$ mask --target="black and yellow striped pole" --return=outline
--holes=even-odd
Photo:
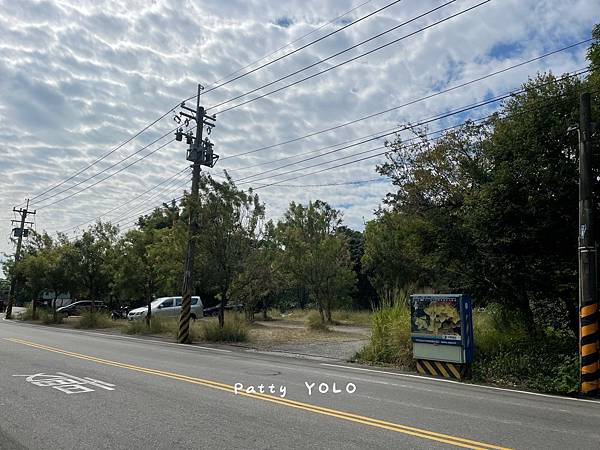
[[[599,380],[598,317],[597,286],[596,271],[596,246],[594,228],[594,207],[592,193],[592,161],[591,136],[592,129],[591,116],[591,99],[589,93],[583,93],[580,98],[579,151],[579,234],[578,245],[579,281],[580,342],[580,389],[582,394],[589,395],[596,395],[599,391]]]

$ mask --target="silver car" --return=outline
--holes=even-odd
[[[181,296],[177,297],[162,297],[151,302],[151,314],[153,315],[164,317],[179,317],[181,312],[182,298]],[[203,317],[203,305],[199,296],[193,296],[191,303],[191,319],[194,320]],[[145,318],[147,314],[147,305],[130,311],[127,316],[128,320],[135,320]]]

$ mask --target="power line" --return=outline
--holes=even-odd
[[[175,141],[175,139],[171,139],[171,140],[161,145],[155,149],[138,159],[107,176],[81,189],[55,201],[51,203],[39,207],[36,209],[41,210],[59,203],[64,201],[99,184],[111,178],[119,173],[145,159]]]
[[[389,150],[375,154],[325,168],[311,172],[302,174],[282,180],[272,182],[267,184],[252,188],[253,192],[259,189],[280,185],[278,184],[298,179],[304,177],[317,174],[367,160],[388,154],[391,151]],[[474,121],[466,121],[449,128],[457,128],[469,122],[476,122]],[[354,155],[349,156],[326,162],[331,163],[346,159]],[[440,130],[433,132],[425,133],[425,137],[440,132]],[[492,115],[475,120],[480,121],[493,117],[493,113]],[[377,148],[375,148],[362,153],[368,153],[377,150]],[[303,170],[315,166],[308,166],[297,170]],[[405,142],[409,142],[419,138],[418,136]],[[536,110],[542,109],[539,106]],[[559,95],[559,97],[563,97],[565,95]],[[592,93],[598,92],[597,90]]]
[[[227,100],[211,106],[209,109],[217,108],[221,106],[241,98],[282,81],[341,55],[357,48],[362,45],[394,31],[447,6],[458,1],[456,0],[451,0],[447,2],[415,17],[377,34],[354,45],[309,65],[295,71],[259,87],[236,96]]]
[[[344,30],[388,8],[402,1],[403,0],[396,0],[374,11],[351,22],[323,36],[285,54],[277,58],[259,66],[251,70],[229,80],[218,84],[202,93],[205,94],[249,75],[272,64],[292,55]],[[455,0],[451,0],[450,3],[457,1]],[[220,105],[216,105],[210,108],[212,108]],[[233,98],[227,102],[234,100]]]
[[[65,233],[71,230],[79,228],[101,218],[106,216],[111,213],[120,209],[125,206],[132,203],[146,194],[154,190],[164,184],[170,181],[179,177],[179,176],[190,168],[186,166],[185,168],[177,172],[168,178],[150,188],[133,198],[106,211],[91,219],[87,221],[61,231],[58,233]],[[145,200],[148,201],[149,199]]]
[[[280,169],[298,164],[351,148],[389,136],[416,126],[421,126],[478,108],[507,99],[515,95],[525,92],[526,88],[521,90],[512,91],[488,100],[471,104],[449,112],[439,114],[435,116],[422,120],[415,124],[396,127],[391,131],[387,132],[332,150],[322,154],[316,155],[261,172],[235,180],[239,184],[247,184],[265,179],[264,177],[258,180],[248,181],[243,181],[250,178],[254,178]],[[575,73],[566,75],[557,80],[562,80],[577,76],[589,72],[589,69],[583,69]],[[276,177],[295,172],[299,169],[294,169],[289,171],[276,174],[266,178]]]
[[[485,0],[477,4],[419,29],[413,32],[375,48],[369,51],[332,66],[328,68],[273,90],[261,95],[221,110],[214,114],[220,114],[245,105],[273,94],[284,90],[288,88],[331,71],[344,65],[357,60],[382,49],[408,38],[456,17],[471,11],[493,0]],[[207,109],[212,109],[212,107]]]
[[[133,153],[122,159],[110,165],[99,172],[72,185],[64,189],[57,193],[51,195],[39,201],[44,202],[56,197],[64,193],[69,191],[78,186],[102,174],[133,157],[173,133],[177,128],[176,128],[169,131],[153,141],[146,145],[142,147]],[[46,205],[38,208],[41,209],[51,205]],[[58,203],[56,202],[51,204]]]
[[[309,36],[334,23],[341,18],[351,13],[365,5],[371,2],[373,0],[368,0],[362,3],[361,3],[349,10],[341,14],[315,29],[291,41],[268,54],[244,66],[237,69],[233,72],[214,82],[213,85],[219,83],[224,80],[231,76],[235,75],[241,71],[246,69],[259,62],[298,42]]]
[[[405,103],[400,105],[377,112],[334,126],[291,139],[267,146],[265,146],[221,158],[222,161],[227,159],[234,158],[274,148],[296,142],[328,132],[332,131],[400,109],[438,96],[467,86],[491,77],[495,76],[553,55],[592,41],[590,38],[578,42],[538,56],[502,69],[489,73],[485,75],[451,87]]]
[[[70,181],[105,159],[129,143],[153,126],[172,112],[179,106],[181,102],[178,103],[123,142],[91,163],[80,169],[70,176],[61,181],[31,198],[31,201],[33,201]],[[340,18],[371,2],[373,0],[368,0],[351,9],[329,21],[320,27],[288,43],[276,50],[222,78],[214,83],[219,83],[230,76],[235,74],[289,46],[297,42],[339,19]],[[366,16],[354,22],[336,31],[340,31],[366,18]],[[197,94],[182,100],[185,102],[196,98]],[[391,6],[391,4],[374,12],[371,15]],[[317,42],[314,41],[302,47],[305,48]],[[336,33],[332,33],[319,39],[319,41],[331,35]],[[276,59],[280,60],[290,55],[289,54]],[[210,91],[218,88],[213,86]],[[252,70],[254,72],[262,67]],[[230,79],[227,83],[234,81]],[[270,64],[276,61],[272,61]]]

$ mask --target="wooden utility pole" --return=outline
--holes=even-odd
[[[592,165],[591,134],[593,130],[593,125],[591,121],[591,98],[589,93],[582,93],[580,99],[579,148],[579,221],[578,254],[579,270],[579,301],[580,323],[580,392],[587,395],[597,395],[600,389],[599,382],[600,369],[599,365],[598,332],[597,272],[596,263],[596,245],[595,236]]]
[[[21,215],[19,227],[12,230],[17,238],[17,243],[14,260],[15,265],[19,261],[20,257],[22,243],[22,239],[27,232],[25,229],[25,224],[32,224],[32,222],[27,222],[26,219],[28,215],[35,215],[36,211],[32,212],[28,211],[29,205],[29,199],[27,199],[27,203],[25,208],[17,209],[13,207],[13,211]],[[14,298],[16,291],[17,280],[13,270],[10,287],[8,300],[5,317],[8,319],[12,319],[12,309],[14,302]]]
[[[178,114],[185,118],[185,123],[189,125],[189,120],[194,120],[196,124],[196,134],[184,132],[183,128],[179,128],[176,133],[176,140],[181,141],[185,135],[187,142],[190,146],[187,153],[187,159],[193,163],[191,194],[188,199],[188,210],[189,214],[187,251],[185,261],[182,291],[182,308],[179,322],[178,343],[190,343],[189,328],[189,323],[191,319],[191,300],[194,284],[194,264],[196,241],[199,227],[198,220],[199,184],[201,165],[213,167],[219,156],[213,154],[212,145],[208,139],[203,140],[203,129],[206,124],[208,132],[214,127],[215,116],[206,116],[204,108],[200,106],[200,97],[203,87],[198,84],[198,92],[195,110],[187,107],[182,103],[181,108],[186,111],[182,111]],[[181,118],[177,117],[176,121],[180,124]]]

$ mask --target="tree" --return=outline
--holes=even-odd
[[[285,282],[278,261],[278,250],[275,239],[274,225],[270,221],[265,228],[264,236],[258,240],[246,258],[243,270],[237,273],[231,283],[228,296],[233,301],[244,305],[247,320],[251,322],[254,320],[254,314],[260,304],[262,306],[263,318],[267,319],[267,311],[269,299],[273,297],[276,292],[280,291]]]
[[[147,304],[146,324],[150,326],[151,316],[151,304],[156,287],[158,276],[157,271],[158,267],[153,259],[154,254],[151,249],[158,234],[157,230],[152,228],[143,231],[139,230],[129,230],[117,245],[118,251],[115,278],[117,289],[127,297],[143,300]]]
[[[284,269],[298,285],[305,286],[316,303],[323,322],[332,322],[331,311],[333,306],[347,297],[355,288],[356,280],[345,236],[341,233],[337,235],[336,231],[341,224],[341,213],[324,202],[318,200],[305,206],[292,202],[282,221],[278,222],[277,231],[279,244],[282,249],[282,265]]]
[[[231,284],[237,273],[241,271],[256,239],[262,230],[262,222],[264,218],[264,205],[260,202],[259,197],[251,192],[247,193],[238,189],[228,174],[226,180],[222,183],[216,181],[206,174],[200,180],[200,206],[198,211],[200,228],[198,244],[198,269],[199,278],[202,283],[209,286],[220,300],[219,321],[220,327],[224,326],[224,313],[227,302]]]
[[[94,302],[108,297],[112,289],[114,265],[114,248],[117,238],[118,230],[113,224],[98,222],[87,230],[83,234],[74,244],[74,258],[75,272],[72,274],[86,294],[92,298],[92,311],[95,307]]]
[[[352,296],[354,307],[359,308],[368,308],[377,303],[377,294],[369,278],[363,269],[362,258],[365,251],[365,236],[363,232],[351,229],[346,226],[341,226],[337,229],[337,233],[342,234],[347,242],[351,257],[353,270],[357,280],[357,287]]]

